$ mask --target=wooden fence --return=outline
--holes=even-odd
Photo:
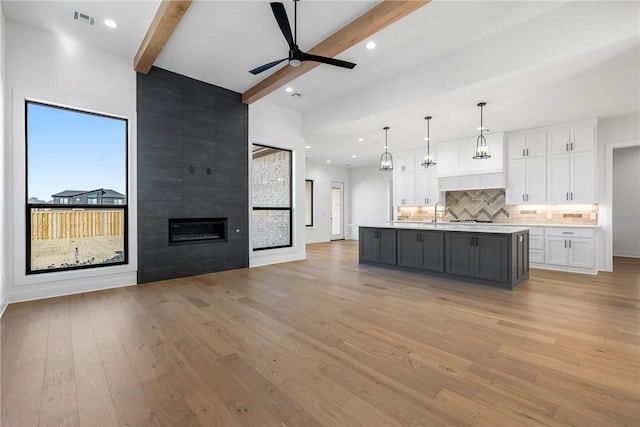
[[[40,240],[90,237],[105,236],[121,236],[124,232],[124,210],[98,210],[76,211],[64,211],[51,210],[47,211],[31,211],[31,240]]]

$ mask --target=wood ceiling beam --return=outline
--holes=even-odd
[[[320,56],[333,57],[368,38],[400,19],[430,2],[430,0],[384,0],[361,16],[312,48],[307,53]],[[311,61],[306,61],[297,67],[287,65],[263,80],[242,94],[243,103],[250,104],[260,99],[316,67],[321,64]]]
[[[193,0],[162,0],[142,42],[134,59],[134,70],[140,73],[147,74],[189,7]]]

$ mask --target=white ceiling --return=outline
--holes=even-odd
[[[357,166],[375,163],[383,150],[384,126],[389,126],[389,150],[396,152],[424,146],[425,116],[431,114],[431,139],[433,143],[474,135],[479,124],[478,101],[486,101],[484,125],[495,131],[508,131],[582,119],[640,112],[640,1],[611,1],[562,2],[540,1],[434,1],[371,37],[379,46],[370,52],[360,43],[337,57],[359,64],[351,71],[323,64],[289,84],[303,96],[295,99],[281,89],[271,94],[265,100],[303,112],[303,134],[311,148],[306,151],[308,159],[321,162],[331,160],[332,164]],[[255,77],[247,70],[286,56],[288,50],[267,1],[199,1],[195,0],[156,62],[157,66],[242,93],[281,66]],[[7,19],[38,27],[133,59],[160,1],[2,1]],[[307,50],[375,5],[376,1],[301,0],[298,5],[298,45]],[[72,20],[74,9],[98,18],[99,24],[92,28]],[[121,23],[115,32],[100,24],[108,16]],[[292,22],[293,2],[284,0]]]

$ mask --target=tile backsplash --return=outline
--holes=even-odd
[[[438,219],[446,221],[461,220],[473,220],[492,221],[498,223],[551,224],[597,225],[598,204],[580,205],[505,205],[505,189],[486,189],[482,190],[450,191],[446,192],[446,210],[439,208]],[[398,212],[398,219],[409,221],[429,221],[433,219],[434,207],[399,207]]]

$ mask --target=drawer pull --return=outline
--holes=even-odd
[[[562,234],[574,234],[574,232],[562,232]]]

